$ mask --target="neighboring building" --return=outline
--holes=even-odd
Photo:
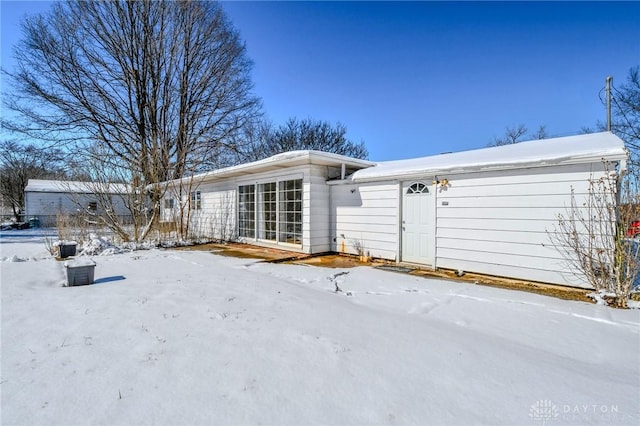
[[[6,221],[10,221],[15,219],[14,217],[13,210],[10,205],[5,205],[0,199],[0,221],[4,222]]]
[[[186,180],[172,182],[162,207],[163,220],[175,220],[178,205],[189,205],[192,228],[198,234],[307,253],[346,252],[434,268],[446,268],[557,284],[584,285],[567,268],[563,258],[550,241],[548,232],[553,231],[560,214],[565,213],[570,205],[572,188],[578,197],[585,197],[590,179],[603,176],[607,168],[626,167],[627,154],[622,140],[608,132],[542,140],[414,159],[376,163],[318,151],[293,151],[259,161],[205,173]]]
[[[30,179],[25,190],[25,221],[36,218],[42,226],[55,226],[59,214],[71,215],[88,214],[97,216],[104,214],[103,205],[96,193],[96,189],[101,188],[100,184],[85,182],[42,180]],[[125,205],[127,190],[125,185],[115,184],[108,184],[108,191],[101,191],[111,198],[116,215],[127,218],[130,214]]]

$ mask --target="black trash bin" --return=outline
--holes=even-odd
[[[59,253],[59,257],[64,259],[65,258],[76,255],[76,249],[77,243],[73,242],[61,242],[58,246]]]

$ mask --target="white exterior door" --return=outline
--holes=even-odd
[[[435,211],[434,198],[430,187],[426,184],[422,182],[405,182],[402,187],[403,196],[402,207],[402,261],[421,264],[433,264],[433,257],[435,241],[434,228],[434,215]]]

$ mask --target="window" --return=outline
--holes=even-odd
[[[295,244],[302,244],[302,179],[285,181],[279,183],[279,226],[278,241]]]
[[[92,201],[88,203],[88,210],[92,212],[98,211],[97,210],[97,203],[96,201]]]
[[[195,210],[201,210],[202,206],[201,201],[201,192],[199,191],[194,191],[190,193],[190,209]]]
[[[165,198],[164,201],[164,208],[167,209],[174,209],[174,199],[172,198]]]
[[[258,184],[258,234],[258,238],[266,240],[276,240],[276,204],[276,182]]]
[[[406,193],[409,194],[415,194],[428,193],[428,186],[423,183],[414,183],[408,188]]]
[[[238,186],[238,235],[244,237],[272,241],[277,243],[302,244],[302,206],[303,184],[302,179],[277,182],[271,182],[254,185]]]
[[[244,186],[240,186],[238,192],[238,232],[240,237],[255,238],[255,185],[246,185]]]

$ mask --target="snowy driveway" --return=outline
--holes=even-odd
[[[640,310],[625,311],[520,292],[386,272],[366,267],[339,270],[297,265],[267,264],[197,252],[150,250],[96,258],[96,286],[64,288],[64,264],[49,257],[37,235],[1,233],[0,237],[2,298],[1,421],[2,425],[161,424],[504,424],[531,425],[638,424],[640,420]],[[343,291],[335,294],[335,280]]]

